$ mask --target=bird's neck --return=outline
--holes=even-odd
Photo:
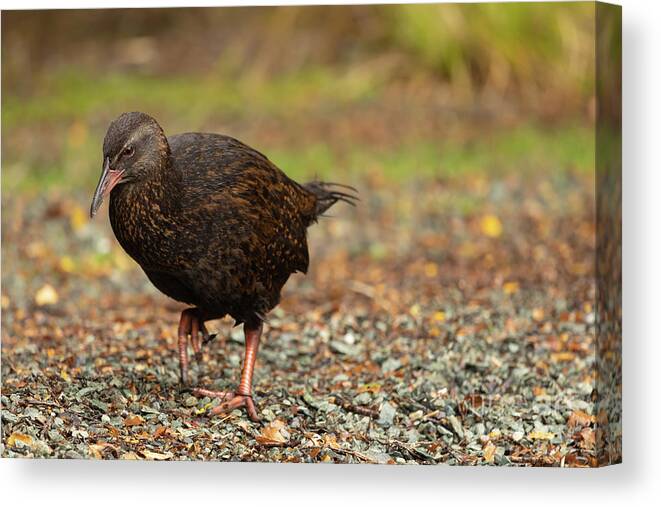
[[[169,152],[168,157],[163,159],[159,167],[153,167],[149,177],[121,185],[112,190],[110,198],[110,221],[117,238],[127,252],[142,265],[144,261],[152,264],[158,260],[149,258],[151,250],[158,250],[157,246],[167,237],[167,232],[177,220],[181,207],[181,182],[178,174],[172,170]]]

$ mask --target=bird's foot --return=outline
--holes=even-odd
[[[209,334],[206,328],[198,310],[193,308],[182,311],[178,332],[178,343],[180,366],[180,377],[183,384],[188,384],[188,368],[189,364],[188,347],[189,342],[194,352],[195,358],[198,363],[202,361],[202,345],[206,345],[216,337],[216,334]]]
[[[238,408],[244,407],[252,421],[259,422],[259,417],[251,394],[245,394],[222,391],[218,391],[199,388],[196,388],[191,391],[196,395],[212,397],[220,399],[222,403],[211,410],[208,415],[215,415],[226,414]]]

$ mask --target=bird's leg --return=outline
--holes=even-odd
[[[189,362],[188,353],[188,346],[189,334],[191,344],[197,361],[201,361],[201,345],[209,342],[215,335],[210,336],[206,328],[202,317],[198,309],[194,308],[190,308],[183,311],[181,315],[178,331],[178,347],[179,353],[181,382],[185,385],[188,381],[188,366]]]
[[[260,322],[256,325],[244,324],[245,344],[245,354],[240,383],[238,389],[235,393],[216,392],[199,389],[193,391],[203,395],[215,395],[224,400],[221,404],[211,410],[210,414],[214,415],[231,412],[233,410],[240,407],[245,407],[251,420],[258,422],[259,418],[252,397],[252,378],[262,330],[264,325]]]

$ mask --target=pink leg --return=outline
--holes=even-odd
[[[201,347],[203,343],[207,343],[211,339],[198,310],[195,308],[190,308],[183,311],[181,315],[178,331],[178,346],[180,366],[180,377],[183,384],[188,384],[188,369],[189,361],[187,348],[190,334],[190,341],[197,361],[201,361]]]
[[[244,323],[245,345],[245,357],[239,386],[236,393],[217,392],[201,389],[195,389],[194,392],[201,395],[211,396],[215,395],[224,401],[209,413],[212,415],[227,413],[239,407],[245,407],[251,420],[258,422],[259,418],[252,397],[252,380],[263,324],[260,322],[257,326],[249,326]]]

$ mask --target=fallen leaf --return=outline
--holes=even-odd
[[[508,295],[514,294],[514,293],[518,292],[519,288],[519,284],[516,282],[507,282],[503,284],[503,292]]]
[[[480,226],[481,230],[483,234],[489,237],[494,238],[499,237],[502,233],[502,224],[498,217],[491,215],[486,215],[481,219]]]
[[[579,426],[587,426],[594,422],[595,418],[585,412],[580,410],[576,410],[570,414],[568,420],[567,425],[571,428]]]
[[[135,416],[131,416],[124,419],[124,426],[130,427],[140,425],[144,423],[144,419],[141,416],[137,415],[133,415]]]
[[[31,447],[33,444],[33,438],[29,435],[19,433],[15,432],[10,435],[7,440],[7,445],[10,447],[16,447],[16,443],[19,442]]]
[[[544,387],[540,386],[533,386],[532,390],[535,397],[538,397],[543,396],[546,394],[546,390]]]
[[[580,443],[580,447],[586,449],[591,450],[589,449],[594,449],[596,440],[595,433],[591,428],[587,427],[580,432],[581,439],[582,437],[582,442]]]
[[[71,211],[70,220],[70,225],[74,231],[78,231],[84,227],[88,221],[87,213],[79,206],[75,206]]]
[[[173,454],[169,452],[165,453],[159,453],[147,450],[140,451],[144,457],[149,460],[165,460],[173,458]]]
[[[284,422],[276,420],[264,427],[259,436],[256,436],[256,440],[260,445],[275,446],[279,446],[284,444],[287,442],[287,438],[280,432],[284,427]]]
[[[103,459],[103,452],[106,448],[110,448],[117,451],[117,447],[109,443],[105,442],[99,442],[95,444],[90,444],[89,447],[90,451],[94,457],[94,458],[99,459]]]
[[[551,432],[540,431],[538,430],[533,430],[535,431],[531,431],[528,435],[528,439],[529,438],[533,440],[550,440],[554,438],[555,434]]]
[[[37,305],[40,306],[52,305],[58,303],[59,297],[55,289],[49,284],[44,284],[36,293],[34,298]]]
[[[541,308],[534,308],[532,312],[532,317],[535,321],[539,322],[543,320],[545,316],[545,311]]]
[[[551,354],[551,359],[555,362],[566,362],[573,361],[575,358],[575,354],[571,352],[557,352]]]
[[[492,442],[488,441],[483,450],[483,455],[486,462],[491,463],[493,462],[494,455],[496,450],[496,447]]]
[[[446,318],[446,314],[442,311],[436,311],[433,315],[433,320],[437,322],[444,322]]]
[[[381,389],[381,385],[377,383],[369,383],[361,386],[357,389],[358,394],[359,393],[367,392],[374,393],[378,393]]]
[[[424,269],[425,275],[429,278],[434,278],[438,275],[439,271],[437,263],[429,262],[424,265]]]
[[[335,435],[331,434],[325,434],[324,437],[323,442],[323,446],[329,448],[336,450],[340,448],[340,446]]]
[[[61,258],[59,262],[59,266],[62,271],[67,273],[71,273],[74,272],[76,266],[74,260],[69,256],[66,255]]]

